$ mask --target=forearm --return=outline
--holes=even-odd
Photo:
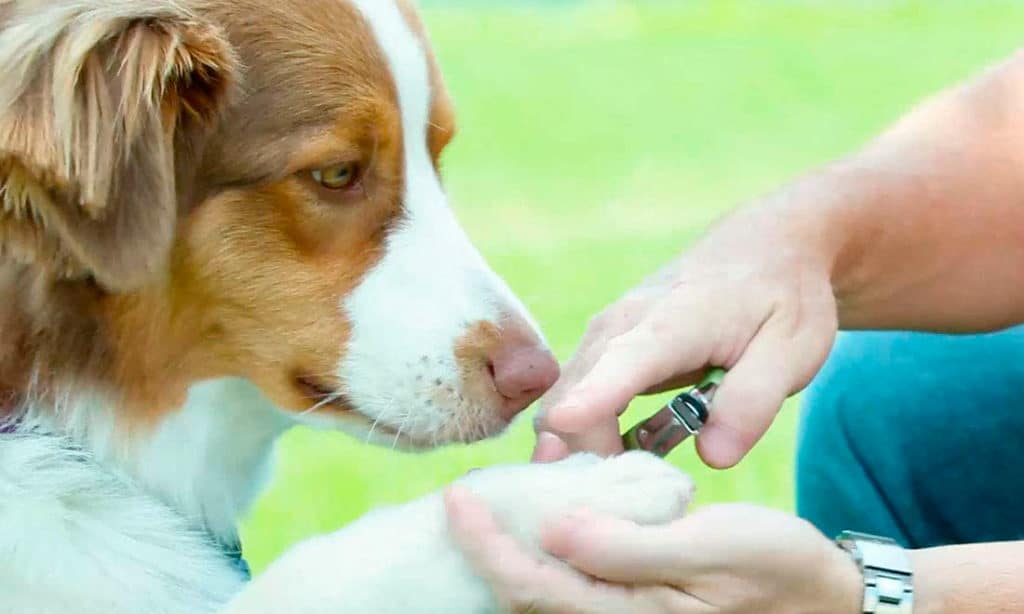
[[[793,220],[795,240],[803,240],[830,266],[842,328],[893,328],[980,332],[1024,321],[1024,57],[1015,57],[957,88],[927,101],[862,151],[799,180],[763,203],[767,212]]]
[[[915,575],[916,597],[915,614],[958,614],[964,612],[1024,612],[1024,542],[1006,542],[945,547],[920,550],[911,553]]]

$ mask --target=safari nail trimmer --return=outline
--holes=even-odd
[[[725,374],[725,369],[716,368],[711,370],[701,382],[689,390],[678,395],[659,411],[649,418],[639,423],[625,433],[622,437],[624,447],[628,450],[646,450],[663,457],[692,435],[697,436],[707,421],[711,402]]]

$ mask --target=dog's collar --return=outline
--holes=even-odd
[[[247,581],[251,579],[251,570],[247,562],[242,555],[240,544],[237,538],[230,544],[218,539],[211,534],[210,536],[233,565],[244,577]]]

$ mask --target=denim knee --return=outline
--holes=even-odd
[[[1005,485],[1024,483],[1024,465],[1015,460],[1024,432],[1024,327],[987,335],[951,336],[916,333],[849,333],[841,336],[824,368],[804,396],[797,459],[797,512],[829,534],[846,528],[889,535],[915,547],[952,543],[1017,538],[1024,507]]]

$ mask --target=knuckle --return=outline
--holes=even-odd
[[[640,329],[641,332],[656,340],[669,338],[675,331],[682,318],[673,314],[672,316],[664,315],[658,315],[647,320]]]
[[[519,599],[518,602],[505,609],[512,614],[574,614],[575,610],[568,607],[562,606],[542,605],[538,600],[529,600]]]
[[[505,610],[513,614],[542,614],[542,611],[539,605],[534,602],[518,598],[507,604]]]
[[[607,342],[602,358],[619,356],[628,353],[633,344],[631,340],[626,336],[621,335],[612,338]]]
[[[611,323],[614,319],[614,316],[610,310],[605,310],[590,318],[587,327],[587,336],[597,336],[610,329]]]
[[[620,332],[629,328],[639,315],[645,312],[649,300],[639,296],[627,296],[602,311],[590,319],[587,329],[588,333],[596,335]]]
[[[621,317],[631,317],[637,314],[644,312],[652,302],[652,297],[648,294],[641,292],[632,292],[621,299],[611,308]]]
[[[554,614],[549,607],[542,609],[539,598],[527,587],[521,586],[513,590],[507,590],[501,593],[499,597],[499,602],[504,604],[504,610],[514,614]]]
[[[638,344],[637,335],[632,332],[629,333],[617,335],[609,339],[606,345],[606,350],[605,354],[611,354],[626,353],[632,350]]]

